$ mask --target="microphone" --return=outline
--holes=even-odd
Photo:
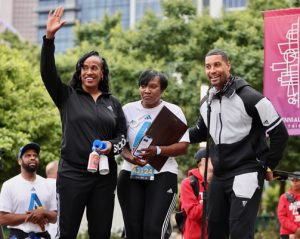
[[[217,92],[215,88],[216,87],[214,87],[210,89],[208,93],[207,103],[209,107],[211,105],[213,97],[215,96]]]

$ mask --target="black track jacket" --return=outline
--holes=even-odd
[[[57,74],[54,56],[54,39],[46,39],[44,36],[41,54],[41,76],[46,88],[55,104],[59,109],[62,125],[61,158],[67,161],[75,167],[85,169],[87,166],[89,155],[92,150],[92,144],[95,139],[106,140],[112,142],[112,150],[108,157],[112,159],[115,154],[119,154],[123,148],[126,142],[126,122],[122,107],[116,98],[108,94],[103,93],[95,102],[90,94],[86,93],[82,88],[75,89],[63,83]]]
[[[284,149],[286,145],[288,137],[287,131],[280,117],[269,100],[260,93],[249,86],[247,82],[241,79],[236,78],[233,83],[224,93],[217,93],[213,98],[211,104],[211,109],[210,134],[213,142],[211,148],[212,162],[214,169],[214,175],[221,176],[231,177],[239,174],[257,171],[263,167],[275,168],[282,157]],[[200,116],[195,127],[189,129],[191,143],[195,143],[205,141],[207,136],[207,95],[200,104]],[[266,133],[271,140],[268,145]]]

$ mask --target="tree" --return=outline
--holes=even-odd
[[[106,47],[109,47],[109,44],[111,36],[110,31],[117,26],[121,24],[121,17],[120,13],[118,13],[110,17],[106,14],[101,22],[91,22],[84,25],[84,31],[82,31],[82,27],[80,23],[78,22],[77,22],[74,30],[75,32],[76,37],[75,41],[75,45],[80,45],[81,42],[86,41],[95,45],[105,44],[106,42]]]
[[[291,1],[287,0],[267,0],[269,1],[261,0],[250,0],[248,6],[248,10],[250,10],[252,14],[257,16],[257,15],[261,16],[263,11],[270,10],[280,9],[292,7]]]
[[[4,151],[4,155],[2,158],[3,168],[4,172],[1,172],[0,183],[18,173],[19,173],[19,167],[17,163],[17,156],[19,147],[31,141],[37,142],[42,146],[41,154],[41,171],[46,162],[59,158],[59,142],[60,128],[58,115],[56,110],[51,102],[50,98],[46,92],[39,76],[39,69],[37,64],[32,64],[28,61],[26,44],[24,44],[24,52],[23,49],[20,42],[16,50],[12,45],[0,44],[0,136],[0,143],[1,147]],[[37,57],[34,62],[38,62]]]

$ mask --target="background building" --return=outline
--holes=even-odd
[[[36,26],[37,18],[37,14],[34,10],[37,8],[38,2],[37,0],[25,0],[27,1],[21,0],[0,0],[0,30],[8,29],[14,32],[23,38],[33,43],[37,42],[37,30]]]
[[[38,21],[38,38],[40,43],[42,38],[45,33],[45,26],[49,10],[54,8],[60,5],[64,7],[65,10],[64,15],[64,19],[68,22],[58,33],[56,39],[56,48],[57,52],[63,51],[73,45],[74,34],[72,29],[76,21],[78,21],[82,24],[94,21],[99,21],[106,15],[112,15],[121,12],[122,16],[122,24],[125,29],[134,28],[135,22],[141,19],[147,9],[154,11],[159,15],[161,15],[161,11],[160,0],[39,0],[39,5],[37,11],[39,16]]]
[[[105,14],[111,15],[121,11],[122,17],[122,24],[125,29],[134,29],[136,24],[143,16],[147,10],[154,11],[158,16],[162,17],[161,0],[25,0],[0,0],[0,29],[8,28],[16,32],[24,38],[33,42],[41,43],[42,37],[45,33],[46,22],[49,10],[53,9],[58,6],[63,6],[65,9],[64,18],[67,22],[65,26],[59,31],[56,37],[56,52],[63,52],[68,48],[73,46],[74,40],[74,34],[72,29],[77,20],[82,24],[94,21],[98,21],[102,19]],[[202,15],[204,9],[209,6],[209,14],[213,17],[220,17],[223,11],[239,10],[244,8],[249,0],[192,0],[197,8],[197,14]]]

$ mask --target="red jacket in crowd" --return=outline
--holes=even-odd
[[[296,229],[300,227],[300,215],[298,211],[297,212],[297,207],[300,208],[300,194],[298,194],[294,191],[289,189],[288,193],[292,194],[294,197],[296,202],[294,203],[289,202],[285,194],[282,194],[279,200],[278,207],[278,218],[281,226],[280,227],[280,235],[284,235],[293,234],[295,233]]]
[[[194,192],[190,183],[190,179],[186,178],[181,182],[180,202],[181,208],[185,210],[187,217],[185,224],[183,233],[184,239],[197,239],[201,238],[202,217],[203,209],[202,194],[203,196],[203,183],[204,179],[200,174],[198,168],[196,168],[189,171],[188,176],[195,175],[198,179],[200,192],[199,193],[198,198],[196,198]],[[205,239],[208,239],[207,233],[207,229],[206,232]],[[207,227],[207,222],[206,225]]]

